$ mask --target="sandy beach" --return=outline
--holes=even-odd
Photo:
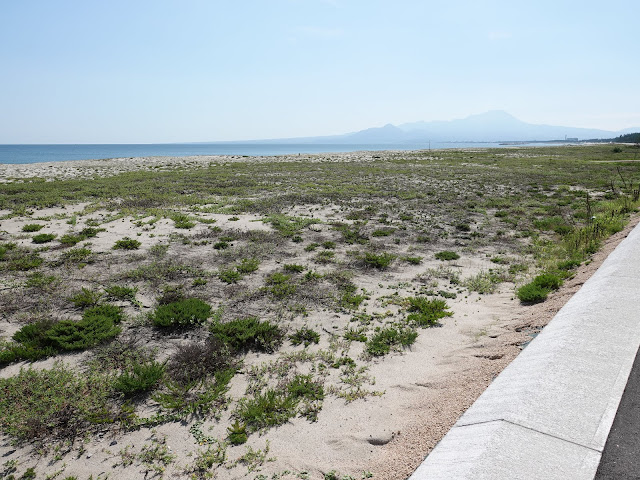
[[[320,300],[321,288],[304,293],[309,304],[303,313],[266,306],[263,299],[251,300],[275,271],[281,271],[285,264],[297,264],[323,275],[357,264],[353,244],[340,244],[333,223],[355,224],[337,203],[297,205],[287,211],[287,215],[315,220],[299,231],[304,243],[275,243],[270,257],[264,256],[257,271],[228,286],[213,277],[205,277],[199,291],[184,278],[173,281],[216,307],[224,306],[224,320],[237,316],[256,315],[285,319],[288,333],[307,326],[321,334],[319,344],[293,345],[286,341],[276,353],[249,352],[228,387],[229,404],[216,415],[167,422],[130,431],[108,427],[71,442],[45,448],[28,443],[16,445],[8,435],[1,439],[0,454],[4,462],[15,462],[19,473],[32,466],[44,478],[127,478],[214,478],[405,479],[495,377],[568,300],[639,221],[637,213],[625,228],[608,239],[600,250],[542,304],[522,305],[513,292],[535,271],[500,282],[492,293],[482,294],[438,276],[439,271],[464,279],[495,268],[497,256],[524,263],[524,255],[498,242],[486,242],[472,249],[473,237],[440,237],[427,246],[412,246],[397,226],[395,244],[386,233],[371,237],[375,252],[392,250],[397,259],[386,269],[357,269],[351,279],[365,299],[355,311],[349,308],[328,309]],[[18,247],[33,248],[32,235],[22,232],[26,224],[43,223],[42,233],[52,233],[56,239],[96,224],[103,230],[85,242],[96,262],[81,266],[43,267],[46,274],[64,275],[65,286],[43,311],[40,306],[23,312],[28,272],[2,273],[0,335],[7,342],[38,311],[61,318],[79,319],[81,314],[62,299],[84,287],[102,288],[159,250],[158,245],[168,245],[167,262],[173,258],[208,271],[220,271],[225,250],[213,250],[211,245],[220,235],[233,237],[232,247],[246,251],[250,235],[275,235],[278,231],[258,213],[182,210],[198,221],[191,229],[177,229],[174,219],[137,216],[127,211],[118,216],[111,206],[86,202],[31,209],[25,216],[11,215],[11,209],[1,211],[1,242],[14,242]],[[219,448],[234,420],[233,405],[242,398],[255,375],[277,388],[284,380],[275,373],[286,366],[288,375],[320,375],[326,394],[313,421],[299,415],[278,426],[251,434],[245,445],[225,445],[224,460],[207,472],[211,477],[194,468],[195,460]],[[119,159],[20,165],[0,165],[0,182],[11,183],[114,176],[129,171],[190,171],[235,163],[299,162],[298,155],[273,158],[209,157]],[[421,329],[414,344],[379,357],[367,355],[365,343],[345,340],[345,331],[361,326],[371,335],[383,319],[399,319],[407,307],[400,299],[439,290],[447,293],[446,303],[451,315],[441,319],[436,327]],[[123,323],[121,337],[157,349],[158,361],[168,361],[179,346],[202,337],[204,330],[173,333],[167,337],[144,324],[144,316],[154,309],[161,285],[130,281],[138,290],[135,303],[117,302],[131,321]],[[57,360],[81,371],[94,354],[88,350],[32,362],[14,362],[0,369],[2,379],[17,375],[21,368],[49,369]],[[346,154],[306,155],[308,162],[329,163],[377,162],[380,152],[356,152]],[[355,359],[356,371],[321,367],[322,357],[330,352],[336,358]],[[55,239],[41,255],[50,266],[66,251]],[[318,260],[318,249],[303,250],[302,246],[335,242],[326,264]],[[141,247],[131,252],[112,249],[118,239],[135,238]],[[433,257],[433,252],[451,249],[461,252],[459,258],[444,262]],[[157,405],[149,397],[136,405],[140,413],[157,413]],[[168,461],[144,459],[151,445]],[[353,320],[361,313],[373,319],[371,327]],[[385,152],[386,162],[409,153]],[[402,263],[400,259],[413,254],[422,260]],[[437,162],[437,157],[423,156],[421,162]]]

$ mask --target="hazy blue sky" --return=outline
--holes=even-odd
[[[615,130],[640,125],[640,2],[636,0],[583,1],[565,0],[440,0],[435,1],[317,0],[125,0],[0,0],[0,143],[137,143],[253,139],[338,134],[390,123],[452,119],[499,108],[527,122]]]

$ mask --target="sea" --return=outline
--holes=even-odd
[[[493,148],[505,146],[497,143],[463,142],[430,142],[432,143],[408,144],[278,144],[273,143],[265,144],[254,143],[212,144],[62,144],[14,144],[0,145],[0,164],[21,164],[83,160],[161,156],[179,157],[203,155],[266,156],[300,154],[395,150],[418,150],[464,148]]]

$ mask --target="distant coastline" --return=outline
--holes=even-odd
[[[398,151],[463,148],[499,148],[513,145],[516,143],[480,142],[423,142],[419,143],[383,144],[296,144],[220,143],[140,144],[52,144],[0,145],[0,164],[21,164],[59,162],[79,160],[98,160],[116,158],[159,157],[181,157],[205,155],[264,156],[303,154],[352,152],[359,151],[383,151],[394,150]],[[540,144],[535,142],[518,142],[517,145],[529,145]]]

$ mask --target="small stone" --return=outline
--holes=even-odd
[[[108,445],[113,446],[117,444],[117,441],[113,440],[115,441],[113,441]]]

